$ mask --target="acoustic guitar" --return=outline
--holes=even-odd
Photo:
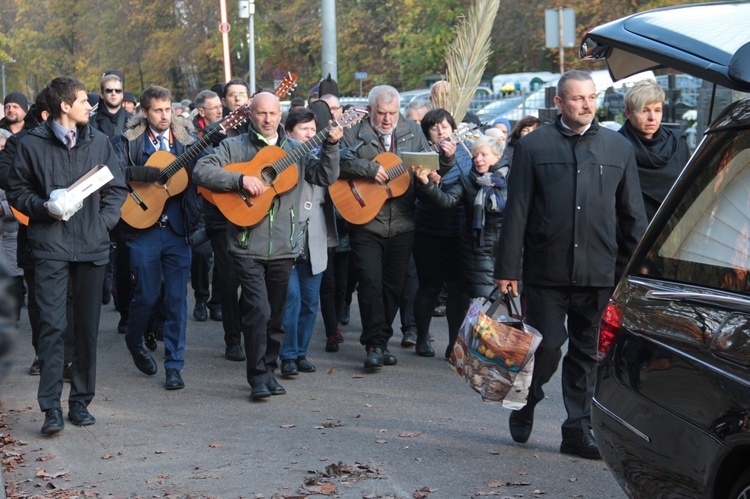
[[[146,166],[155,167],[162,170],[157,182],[150,183],[137,181],[132,181],[127,185],[129,193],[121,209],[122,213],[121,218],[129,225],[137,229],[145,229],[154,225],[161,216],[165,205],[168,199],[183,192],[187,186],[189,180],[187,171],[185,167],[192,161],[207,147],[211,144],[211,137],[223,131],[237,127],[248,119],[248,105],[243,105],[224,119],[219,125],[208,132],[199,140],[192,144],[178,157],[167,151],[156,151],[148,159]]]
[[[387,200],[401,196],[410,188],[411,178],[400,157],[390,152],[385,152],[376,156],[373,161],[380,164],[386,171],[388,178],[384,183],[377,182],[374,178],[366,177],[340,178],[328,188],[329,194],[335,206],[345,220],[356,225],[363,225],[375,218],[382,208]],[[477,125],[462,123],[456,131],[448,138],[440,143],[449,141],[459,143],[475,136],[474,130]],[[440,152],[440,144],[434,144],[424,151]]]
[[[329,129],[336,126],[349,127],[360,121],[367,113],[363,108],[350,108],[346,113],[321,130],[313,137],[287,154],[280,146],[266,146],[259,150],[252,160],[248,162],[228,164],[222,168],[225,170],[259,178],[267,188],[261,195],[251,196],[242,188],[224,192],[214,191],[213,196],[216,205],[229,221],[238,226],[254,226],[265,218],[276,196],[281,195],[295,187],[298,182],[298,170],[296,166],[297,161],[321,144],[327,138]]]
[[[292,92],[297,85],[298,77],[295,73],[288,72],[283,78],[280,84],[273,92],[280,99],[285,97],[291,92]],[[216,204],[213,199],[213,193],[208,189],[198,185],[198,191],[205,200],[212,204]],[[253,97],[262,91],[260,88],[253,96]]]

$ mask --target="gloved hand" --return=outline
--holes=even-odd
[[[221,122],[216,122],[206,126],[204,132],[204,136],[213,133],[210,137],[211,143],[214,147],[218,146],[226,137],[226,132],[222,131],[216,132],[213,131],[221,126]]]
[[[126,182],[137,181],[150,183],[158,180],[162,170],[154,167],[135,165],[126,169],[125,174]]]
[[[45,204],[45,206],[50,213],[64,221],[69,220],[72,215],[82,208],[83,204],[82,202],[72,204],[71,200],[67,199],[67,189],[56,189],[51,192],[49,199]]]

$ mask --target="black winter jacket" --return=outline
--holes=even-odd
[[[30,131],[18,144],[8,183],[8,194],[13,206],[30,217],[28,233],[31,248],[35,257],[61,261],[78,261],[105,264],[109,259],[109,232],[120,218],[120,210],[127,192],[114,150],[107,137],[88,125],[78,128],[76,145],[70,151],[54,134],[50,120]],[[49,216],[44,204],[53,190],[68,187],[98,164],[108,165],[114,178],[99,190],[99,195],[90,195],[83,201],[83,207],[67,221],[60,221]]]
[[[494,277],[505,279],[518,279],[522,252],[523,256],[523,278],[525,283],[542,286],[579,286],[610,287],[614,285],[618,255],[623,263],[632,254],[646,227],[646,219],[632,144],[618,133],[599,126],[596,119],[584,134],[580,135],[562,126],[559,115],[556,121],[520,139],[515,149],[508,185],[508,195],[497,255]],[[618,241],[617,223],[621,227],[621,236]]]
[[[442,189],[432,182],[425,184],[418,184],[418,193],[420,198],[435,206],[445,209],[462,205],[465,218],[461,235],[461,265],[468,283],[467,288],[470,297],[485,297],[490,295],[494,287],[493,277],[493,271],[495,263],[495,250],[503,220],[503,212],[496,213],[486,212],[481,244],[472,230],[474,214],[474,204],[479,188],[471,178],[471,174],[467,172],[459,177],[458,181],[449,187]],[[501,167],[499,163],[489,168],[491,175],[506,178],[508,167]]]
[[[387,200],[377,216],[369,222],[363,225],[356,225],[348,224],[349,230],[365,230],[376,234],[382,237],[391,237],[415,229],[415,196],[414,177],[412,172],[408,172],[411,182],[409,189],[401,196]],[[352,147],[360,141],[365,143],[356,150],[354,160],[341,158],[341,178],[364,177],[375,178],[380,165],[372,160],[381,152],[378,134],[371,125],[368,118],[356,126],[345,130],[341,144],[342,148]],[[401,116],[394,133],[397,154],[407,151],[412,152],[419,152],[427,149],[429,144],[420,127],[414,122]]]

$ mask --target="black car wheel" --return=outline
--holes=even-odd
[[[737,481],[734,486],[728,497],[731,499],[750,499],[750,469],[744,472]]]

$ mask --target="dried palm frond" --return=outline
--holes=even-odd
[[[467,15],[459,20],[455,30],[456,35],[452,43],[447,47],[446,54],[447,73],[445,79],[450,83],[449,92],[437,92],[434,97],[436,106],[448,110],[457,122],[461,122],[465,115],[480,83],[490,54],[490,35],[499,6],[501,0],[476,0],[475,4],[471,7]]]

